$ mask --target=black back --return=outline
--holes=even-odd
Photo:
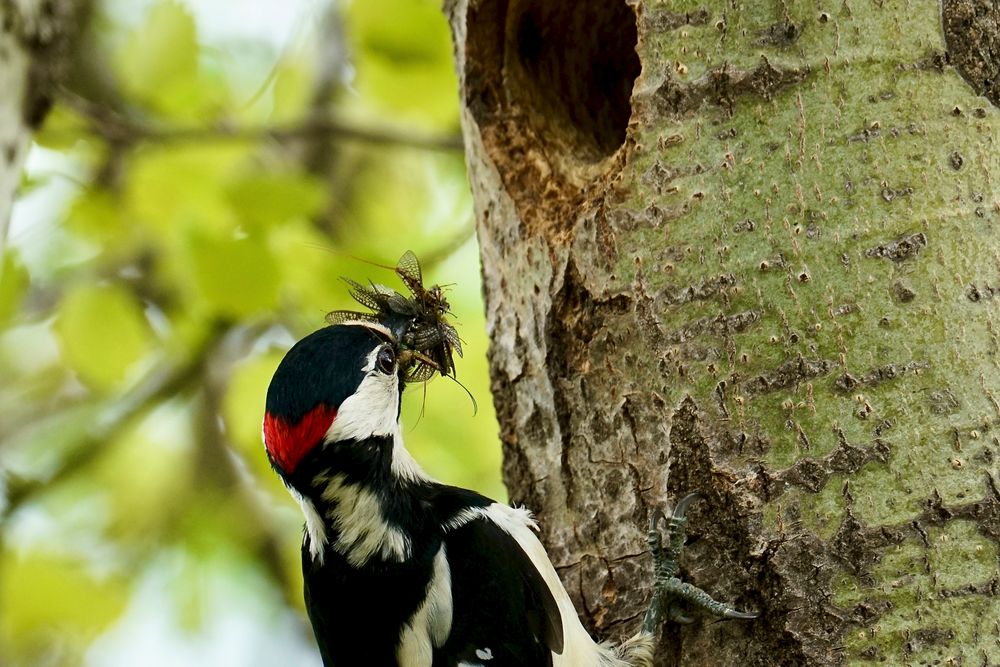
[[[527,556],[514,538],[486,518],[477,518],[453,530],[442,528],[465,509],[488,507],[493,501],[472,491],[438,484],[417,482],[404,490],[409,502],[386,503],[386,520],[404,527],[413,544],[413,557],[404,563],[386,563],[375,557],[361,569],[352,566],[331,548],[326,549],[322,566],[310,558],[308,541],[303,547],[303,566],[307,608],[326,667],[396,666],[396,651],[403,628],[424,600],[432,577],[434,557],[443,543],[450,571],[453,607],[452,627],[446,644],[434,650],[433,667],[454,667],[463,661],[495,667],[551,667],[553,651],[561,654],[563,642],[561,618],[553,596]],[[488,650],[492,658],[486,662],[475,652]]]
[[[396,666],[396,649],[403,627],[422,603],[431,577],[434,557],[440,545],[440,540],[428,539],[415,544],[413,558],[405,562],[388,565],[377,559],[361,568],[353,568],[345,558],[331,549],[326,550],[322,567],[311,559],[306,545],[303,549],[303,569],[306,606],[324,663],[327,667]]]

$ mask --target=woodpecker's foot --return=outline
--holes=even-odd
[[[648,541],[655,568],[655,589],[644,623],[644,631],[653,633],[661,623],[664,612],[668,619],[681,623],[689,623],[694,620],[682,612],[681,604],[687,602],[716,616],[737,619],[752,619],[757,617],[757,613],[741,612],[728,605],[715,601],[709,594],[697,587],[682,581],[676,576],[679,569],[679,557],[683,549],[686,537],[686,511],[692,502],[702,496],[696,492],[684,496],[678,503],[668,518],[661,510],[657,510],[650,522]],[[659,527],[660,518],[666,519],[668,540],[665,546]]]

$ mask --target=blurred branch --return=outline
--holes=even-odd
[[[248,327],[235,327],[222,336],[211,353],[204,357],[199,373],[203,399],[195,416],[199,461],[194,468],[206,475],[211,483],[222,489],[225,498],[238,498],[242,510],[247,516],[246,525],[254,527],[259,533],[258,556],[279,586],[290,607],[296,605],[291,596],[296,587],[288,577],[282,555],[285,545],[257,484],[237,450],[229,441],[222,418],[224,395],[235,364],[246,357],[264,330],[260,326]]]
[[[316,119],[327,118],[332,100],[343,91],[343,83],[348,77],[347,69],[350,57],[346,46],[347,42],[344,29],[341,2],[328,1],[324,10],[318,27],[319,33],[318,47],[314,55],[315,72],[310,101],[306,117]],[[315,140],[302,141],[298,149],[301,154],[301,161],[310,173],[321,175],[329,173],[337,152],[330,144],[333,137],[325,136]]]
[[[206,336],[202,344],[182,363],[168,363],[155,367],[140,381],[136,387],[122,396],[111,400],[111,404],[80,439],[70,453],[63,459],[59,468],[54,474],[44,479],[26,479],[10,475],[6,481],[6,507],[2,509],[5,514],[11,514],[40,491],[61,481],[74,472],[94,461],[103,450],[101,445],[116,436],[138,415],[181,392],[189,384],[198,377],[206,355],[222,332],[221,325],[216,325]]]
[[[180,127],[157,127],[128,118],[87,100],[64,89],[61,99],[72,109],[86,118],[95,132],[112,145],[127,146],[142,142],[179,143],[206,141],[261,141],[267,139],[279,141],[304,138],[317,140],[331,138],[347,141],[355,141],[377,146],[401,147],[444,152],[456,152],[464,150],[460,135],[425,135],[398,128],[366,128],[330,118],[308,118],[294,124],[254,127],[241,127],[224,123],[204,126]]]
[[[355,151],[346,151],[344,145],[327,136],[318,140],[299,140],[291,145],[308,172],[324,180],[327,184],[328,194],[325,211],[313,217],[313,223],[324,235],[332,239],[337,239],[343,217],[343,204],[355,190],[358,177],[364,170],[359,168],[366,157]],[[318,27],[320,46],[313,55],[315,72],[311,97],[306,117],[316,119],[327,118],[334,100],[344,93],[343,82],[349,79],[349,56],[343,22],[343,4],[335,0],[328,0]]]
[[[77,283],[84,282],[91,284],[113,283],[127,286],[139,300],[152,304],[161,311],[168,311],[175,306],[176,297],[154,281],[156,254],[150,247],[144,247],[129,255],[113,258],[105,263],[81,266],[76,272],[72,281],[30,284],[21,304],[21,317],[28,322],[42,320],[51,316],[67,290]],[[0,424],[0,441],[4,440],[5,430]]]
[[[6,507],[2,508],[4,515],[10,515],[40,492],[57,484],[97,459],[104,450],[102,445],[115,437],[139,415],[194,387],[199,389],[202,397],[195,417],[200,461],[194,468],[209,476],[212,482],[229,496],[234,487],[243,509],[253,519],[247,522],[260,531],[259,556],[287,598],[295,588],[287,575],[282,557],[284,545],[273,519],[252,484],[240,457],[229,444],[220,416],[225,389],[234,364],[247,355],[268,324],[231,326],[218,321],[206,334],[194,353],[182,363],[166,363],[152,369],[134,389],[112,401],[111,405],[82,437],[54,474],[44,479],[25,479],[11,476],[6,479]]]

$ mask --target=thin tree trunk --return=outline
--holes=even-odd
[[[651,591],[644,527],[653,509],[694,489],[707,496],[691,513],[689,546],[682,561],[684,577],[719,598],[762,613],[757,621],[664,625],[660,663],[700,665],[840,664],[870,661],[980,665],[1000,664],[1000,472],[1000,359],[1000,208],[997,95],[1000,10],[985,0],[805,3],[531,2],[524,0],[453,0],[447,4],[462,86],[463,122],[482,255],[493,384],[511,498],[539,513],[544,542],[593,633],[612,640],[635,631]]]
[[[66,66],[66,55],[89,5],[89,0],[50,0],[44,1],[0,0],[0,260],[4,252],[14,196],[20,182],[22,169],[33,131],[38,128],[50,109],[59,79]],[[0,279],[4,264],[0,261]]]

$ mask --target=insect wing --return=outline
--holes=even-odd
[[[424,382],[431,379],[438,369],[430,365],[420,362],[418,362],[407,372],[405,380],[407,382]]]
[[[443,374],[446,375],[456,376],[456,370],[453,358],[453,347],[447,344],[443,344],[441,347],[442,359]]]
[[[402,315],[413,316],[419,315],[421,312],[420,303],[414,298],[407,298],[397,293],[394,293],[387,298],[387,306],[391,311]]]
[[[403,371],[405,382],[425,382],[436,373],[455,378],[454,351],[462,356],[461,340],[456,329],[444,319],[450,312],[449,305],[440,286],[432,286],[429,290],[424,288],[421,265],[415,254],[408,250],[399,259],[395,271],[413,297],[407,297],[390,288],[373,283],[365,285],[348,278],[343,278],[353,299],[372,312],[364,313],[347,310],[332,311],[326,318],[330,324],[353,323],[370,323],[382,325],[406,348],[417,355],[409,369]]]
[[[424,293],[422,273],[419,261],[416,256],[411,250],[407,250],[398,261],[396,269],[396,273],[406,285],[413,295],[420,298]]]
[[[347,278],[342,279],[351,286],[350,294],[355,300],[375,312],[381,314],[387,314],[394,312],[393,303],[402,297],[393,290],[387,287],[373,283],[365,286]]]
[[[342,278],[350,287],[349,293],[354,300],[375,312],[380,312],[385,309],[384,305],[386,300],[380,293],[348,278]]]
[[[461,341],[456,329],[452,326],[441,321],[439,328],[444,339],[444,345],[455,350],[458,354],[460,358],[463,356]]]
[[[436,324],[418,321],[410,326],[406,334],[405,339],[406,344],[415,350],[425,353],[429,352],[444,342]]]
[[[365,322],[379,324],[381,323],[379,317],[372,313],[367,313],[345,310],[336,310],[328,313],[325,317],[326,322],[332,325],[359,322]]]

